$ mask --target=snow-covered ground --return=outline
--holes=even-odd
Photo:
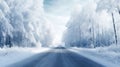
[[[80,54],[81,55],[90,59],[101,64],[105,65],[105,67],[119,67],[120,65],[120,46],[112,46],[108,47],[104,47],[94,48],[87,49],[89,48],[77,48],[75,47],[68,50],[70,50]],[[16,62],[18,62],[22,60],[32,56],[38,53],[40,53],[45,52],[50,50],[50,48],[24,48],[14,47],[12,48],[6,48],[0,49],[0,67],[6,67],[8,65],[12,64]]]
[[[41,53],[49,50],[49,48],[24,48],[15,47],[11,48],[6,48],[0,49],[0,67],[6,67],[6,66],[14,63],[22,60],[32,56],[38,53]]]
[[[113,46],[106,47],[92,48],[94,49],[89,48],[91,49],[83,48],[75,48],[69,49],[72,51],[79,53],[79,54],[88,58],[92,60],[101,64],[105,65],[105,67],[120,67],[120,46],[115,46],[111,45]]]

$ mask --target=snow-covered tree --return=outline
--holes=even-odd
[[[64,37],[64,40],[63,41],[67,44],[65,45],[73,46],[86,47],[90,47],[90,44],[91,46],[94,42],[94,35],[95,37],[94,33],[94,29],[95,21],[94,23],[95,12],[95,8],[96,8],[94,3],[92,6],[93,7],[89,7],[87,6],[91,4],[87,4],[82,10],[82,11],[79,12],[74,15],[74,14],[73,12],[73,16],[72,16],[70,21],[68,22],[67,26],[67,30]]]
[[[64,35],[63,40],[65,42],[66,46],[70,46],[71,48],[71,46],[84,47],[92,47],[107,46],[111,45],[113,42],[113,34],[111,28],[112,27],[107,27],[107,26],[111,26],[111,24],[109,23],[111,23],[108,13],[104,12],[100,13],[97,13],[96,10],[97,5],[96,2],[92,2],[92,1],[88,3],[84,6],[83,6],[81,11],[79,11],[73,12],[73,14],[70,19],[67,25],[67,29]],[[106,26],[105,24],[109,24]],[[106,19],[103,18],[106,17]]]
[[[0,21],[1,19],[0,23],[1,31],[0,29],[1,35],[0,40],[3,46],[4,44],[8,45],[8,42],[11,46],[11,44],[17,46],[40,46],[51,45],[52,41],[51,29],[50,28],[47,24],[49,23],[45,17],[43,7],[42,9],[43,5],[43,0],[34,0],[36,1],[32,0],[1,0],[0,3]],[[44,41],[46,42],[43,42]]]
[[[117,12],[120,14],[120,0],[99,0],[97,4],[98,4],[97,7],[97,11],[106,10],[111,14],[112,21],[114,32],[115,40],[116,46],[118,42],[118,38],[117,33],[115,20],[114,13]]]
[[[7,37],[8,35],[10,39],[12,37],[11,34],[13,33],[11,33],[13,30],[12,26],[10,25],[5,17],[1,15],[0,20],[0,46],[3,47],[3,45],[6,45],[5,41],[7,41]],[[4,23],[3,24],[3,22],[4,22]],[[11,42],[11,39],[10,40]]]

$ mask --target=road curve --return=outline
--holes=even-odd
[[[91,60],[80,55],[76,53],[70,51],[66,49],[52,49],[51,51],[43,53],[38,54],[24,60],[13,64],[8,66],[9,67],[104,67],[104,66]]]

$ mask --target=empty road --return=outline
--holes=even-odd
[[[58,48],[54,48],[47,52],[38,54],[24,60],[16,63],[9,66],[7,67],[105,67],[100,64],[93,61],[78,54],[70,51],[64,48],[62,48],[56,47]]]

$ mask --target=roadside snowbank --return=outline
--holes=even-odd
[[[88,58],[94,61],[104,65],[106,67],[119,67],[120,65],[120,46],[112,46],[114,45],[107,47],[102,47],[90,49],[86,48],[71,48],[70,50],[78,53],[83,56]]]
[[[15,47],[11,48],[6,48],[0,49],[0,67],[6,67],[8,65],[12,64],[16,62],[18,62],[22,60],[32,56],[38,53],[41,53],[49,50],[49,48],[24,48]]]

